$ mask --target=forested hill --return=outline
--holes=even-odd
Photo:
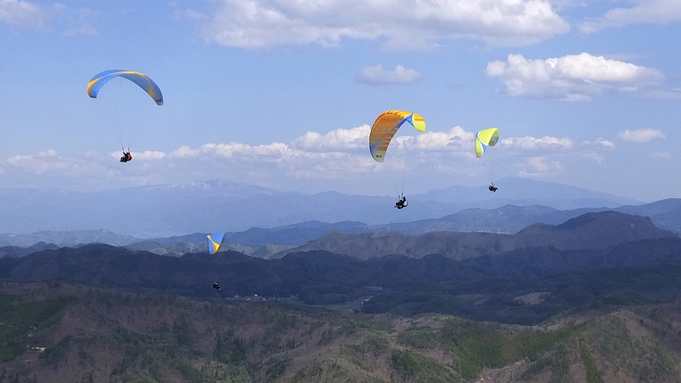
[[[339,382],[398,383],[538,382],[555,381],[679,382],[678,361],[681,357],[681,336],[671,329],[680,326],[681,310],[676,303],[643,306],[629,306],[595,303],[554,318],[548,323],[531,327],[464,320],[454,317],[430,314],[410,318],[345,313],[273,303],[208,300],[198,301],[168,294],[129,292],[69,285],[61,283],[31,284],[0,283],[0,381],[33,383],[112,382],[166,382],[189,383],[243,382],[298,383]]]
[[[433,232],[412,236],[398,232],[380,233],[344,234],[335,232],[301,246],[281,252],[274,257],[296,252],[315,250],[320,250],[349,255],[356,258],[362,259],[391,254],[401,254],[413,257],[422,257],[429,254],[438,254],[457,259],[473,258],[481,255],[500,254],[510,251],[531,247],[552,247],[562,250],[593,249],[604,248],[631,241],[645,239],[678,237],[678,235],[655,226],[650,218],[611,211],[587,213],[568,220],[558,225],[534,224],[522,230],[516,234],[468,233],[445,231]]]
[[[227,298],[253,296],[268,298],[294,296],[305,304],[332,304],[357,301],[374,297],[362,306],[366,312],[391,312],[403,315],[410,315],[426,312],[441,312],[474,319],[527,324],[537,323],[560,312],[603,297],[614,296],[629,302],[661,302],[670,300],[681,286],[681,238],[671,237],[636,241],[601,249],[563,250],[552,247],[527,247],[503,253],[459,260],[437,255],[414,258],[398,255],[373,258],[363,261],[348,256],[321,251],[294,253],[280,259],[266,260],[232,252],[222,252],[215,255],[201,254],[188,254],[182,257],[170,257],[103,245],[89,245],[74,249],[46,250],[20,258],[0,258],[0,279],[5,281],[74,283],[92,286],[123,288],[138,291],[157,291],[204,298]],[[529,305],[524,303],[523,296],[540,292],[541,299]],[[221,290],[212,289],[212,281],[220,282]]]

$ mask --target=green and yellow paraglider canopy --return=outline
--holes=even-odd
[[[405,122],[409,122],[415,129],[422,132],[426,132],[426,125],[422,116],[415,113],[398,110],[390,110],[381,114],[375,121],[370,132],[369,141],[369,147],[371,155],[376,161],[380,162],[384,161],[386,151],[392,138],[399,129]]]
[[[478,158],[482,156],[489,146],[495,146],[499,139],[499,130],[496,128],[489,128],[476,132],[475,147],[476,155]]]

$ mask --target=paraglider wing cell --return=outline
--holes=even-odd
[[[499,130],[496,128],[489,128],[477,132],[475,141],[475,145],[476,155],[478,158],[482,156],[485,151],[486,151],[487,147],[496,145],[498,141],[499,137]]]
[[[208,249],[209,254],[214,254],[218,252],[223,242],[224,238],[224,233],[217,233],[213,234],[207,235],[207,239]]]
[[[117,77],[121,77],[129,80],[136,84],[146,92],[155,102],[159,106],[163,105],[163,96],[160,89],[156,83],[147,76],[139,72],[126,70],[107,70],[96,75],[89,81],[87,88],[88,95],[92,98],[96,98],[102,87],[110,80]]]
[[[385,157],[386,152],[390,142],[394,135],[405,122],[409,122],[415,129],[422,132],[426,131],[426,127],[425,122],[422,116],[418,114],[399,110],[389,110],[380,115],[375,121],[370,132],[369,143],[370,152],[373,158],[379,162],[383,162]]]

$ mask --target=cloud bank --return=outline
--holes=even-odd
[[[621,61],[607,59],[601,56],[594,56],[587,53],[582,53],[578,55],[568,55],[560,58],[538,59],[529,60],[519,54],[509,54],[507,61],[496,61],[488,63],[486,73],[488,77],[501,79],[504,85],[503,93],[512,97],[523,97],[552,98],[570,101],[588,100],[607,91],[615,91],[632,93],[641,91],[652,85],[661,83],[664,79],[662,73],[657,70]]]
[[[626,130],[618,134],[619,138],[625,141],[636,143],[642,143],[650,141],[654,139],[665,139],[665,134],[659,130],[649,129],[639,129],[637,130]]]
[[[503,139],[499,142],[501,146],[530,150],[543,149],[572,149],[574,146],[574,142],[568,137],[560,138],[546,136],[541,138],[528,137],[512,138]]]
[[[177,10],[177,15],[196,22],[200,36],[206,41],[228,46],[252,49],[265,48],[281,45],[292,45],[313,43],[325,46],[337,45],[343,38],[371,40],[381,39],[385,48],[393,50],[417,50],[430,49],[443,40],[466,37],[483,41],[490,45],[524,45],[539,42],[569,31],[569,24],[556,13],[548,0],[460,0],[417,2],[406,0],[383,1],[379,0],[220,0],[213,2],[213,9],[202,11],[193,9]]]
[[[279,187],[292,184],[303,185],[307,182],[318,182],[322,185],[362,183],[386,172],[390,173],[405,167],[415,174],[434,179],[473,179],[484,176],[490,163],[476,158],[474,152],[474,133],[457,126],[445,131],[432,131],[418,133],[407,130],[398,132],[391,143],[384,163],[375,162],[369,154],[368,141],[370,126],[366,124],[348,129],[338,129],[324,133],[308,132],[294,139],[289,143],[274,142],[256,145],[233,142],[227,143],[208,143],[198,146],[182,146],[170,151],[151,150],[134,152],[131,164],[119,164],[117,151],[103,156],[93,153],[72,157],[64,157],[52,149],[31,155],[14,156],[0,162],[0,173],[6,174],[0,180],[12,180],[12,184],[4,187],[34,187],[42,182],[83,187],[113,187],[194,181],[198,179],[227,178],[247,183]],[[506,137],[487,152],[485,158],[494,162],[499,174],[528,177],[546,177],[558,174],[580,162],[601,163],[608,151],[614,148],[613,142],[601,138],[578,143],[568,137],[525,137]],[[627,138],[641,133],[627,133]]]
[[[384,69],[382,65],[377,65],[375,66],[369,66],[359,69],[356,76],[356,80],[363,83],[373,85],[406,84],[415,82],[423,76],[418,71],[411,69],[405,69],[402,65],[398,65],[392,70]]]
[[[47,21],[49,17],[49,12],[40,6],[30,2],[18,0],[0,0],[0,21],[15,26],[39,30],[43,30],[47,28]]]
[[[681,21],[681,1],[675,0],[637,0],[634,7],[626,8],[618,8],[607,11],[604,15],[596,19],[583,22],[579,24],[579,30],[584,33],[594,33],[605,29],[621,27],[633,24],[645,23],[658,24],[664,24]]]

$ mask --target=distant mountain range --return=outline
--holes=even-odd
[[[506,234],[442,231],[434,231],[414,236],[395,231],[380,233],[345,234],[334,232],[301,246],[278,253],[273,257],[279,257],[292,253],[304,251],[327,251],[363,259],[393,254],[400,254],[417,258],[432,254],[437,254],[456,259],[473,258],[482,255],[493,255],[530,247],[550,247],[561,250],[600,249],[631,241],[659,238],[679,238],[677,234],[661,229],[654,225],[651,218],[610,211],[583,214],[558,225],[538,223],[531,225],[515,234]]]
[[[0,246],[9,246],[28,247],[40,242],[52,243],[62,247],[67,246],[71,247],[91,243],[103,243],[115,246],[121,246],[142,241],[141,238],[125,235],[117,234],[113,232],[105,230],[71,230],[69,231],[43,231],[17,235],[11,234],[0,234]]]
[[[615,212],[587,213],[557,225],[532,225],[516,234],[434,232],[412,237],[399,233],[340,234],[311,243],[279,259],[260,259],[231,251],[210,255],[203,253],[172,257],[98,244],[71,248],[47,249],[21,257],[0,257],[0,280],[22,282],[56,282],[131,289],[149,289],[190,296],[208,297],[258,294],[267,297],[286,297],[294,295],[307,304],[327,304],[348,302],[367,296],[376,296],[364,305],[367,312],[391,312],[404,315],[426,312],[438,312],[458,315],[473,319],[528,324],[537,323],[559,312],[588,302],[605,294],[619,293],[633,300],[651,301],[672,299],[681,286],[678,276],[681,271],[681,237],[653,226],[650,218]],[[551,297],[530,308],[516,302],[517,297],[539,292]],[[223,290],[214,291],[212,281],[220,281]],[[312,250],[309,245],[324,245],[326,250]]]
[[[524,206],[508,205],[494,209],[473,208],[438,218],[373,226],[372,230],[383,232],[396,231],[411,234],[419,234],[434,231],[445,230],[467,232],[472,231],[506,233],[515,233],[527,226],[535,223],[558,224],[567,220],[588,212],[613,211],[649,217],[658,227],[675,232],[681,232],[681,199],[667,199],[647,204],[637,205],[627,205],[609,208],[603,207],[581,208],[569,210],[560,210],[546,206]]]
[[[294,248],[319,239],[331,233],[338,238],[342,234],[383,233],[396,232],[411,235],[417,235],[438,231],[513,234],[528,226],[538,223],[555,225],[588,212],[615,211],[649,217],[655,225],[662,229],[681,234],[681,199],[668,199],[647,204],[635,206],[627,205],[614,208],[585,208],[570,210],[559,210],[544,206],[517,206],[509,205],[494,209],[469,209],[439,218],[370,226],[363,222],[347,221],[332,223],[309,221],[273,228],[251,228],[241,232],[226,232],[224,250],[232,250],[253,256],[269,258],[277,254],[282,255]],[[102,230],[54,232],[48,231],[15,235],[0,234],[0,257],[4,254],[27,254],[26,251],[2,251],[2,246],[11,246],[25,248],[40,242],[51,243],[61,247],[68,246],[72,247],[90,243],[104,243],[116,246],[125,246],[132,250],[150,251],[159,254],[178,256],[187,253],[205,251],[206,233],[196,233],[186,235],[143,239]]]
[[[613,207],[639,204],[635,200],[569,186],[526,179],[507,178],[498,181],[500,189],[497,193],[491,193],[483,186],[475,188],[457,186],[408,197],[409,208],[399,211],[393,208],[395,197],[350,195],[332,192],[310,195],[294,192],[281,192],[271,189],[221,180],[180,184],[129,188],[88,193],[73,192],[64,190],[0,189],[0,216],[7,218],[0,221],[0,232],[14,235],[47,231],[78,231],[101,230],[138,238],[165,237],[200,232],[235,232],[257,227],[274,228],[310,221],[332,222],[355,221],[371,225],[379,225],[437,218],[471,208],[496,208],[511,204],[521,206],[542,205],[558,209],[573,209],[585,207]]]
[[[473,187],[454,186],[439,190],[430,191],[417,196],[421,199],[449,203],[459,204],[463,209],[476,207],[491,209],[507,205],[527,206],[536,205],[548,206],[561,210],[568,210],[587,207],[614,207],[624,205],[637,205],[642,202],[629,198],[621,197],[606,193],[592,191],[572,186],[524,178],[504,178],[495,183],[500,189],[495,193],[491,193],[487,190],[487,186]]]

